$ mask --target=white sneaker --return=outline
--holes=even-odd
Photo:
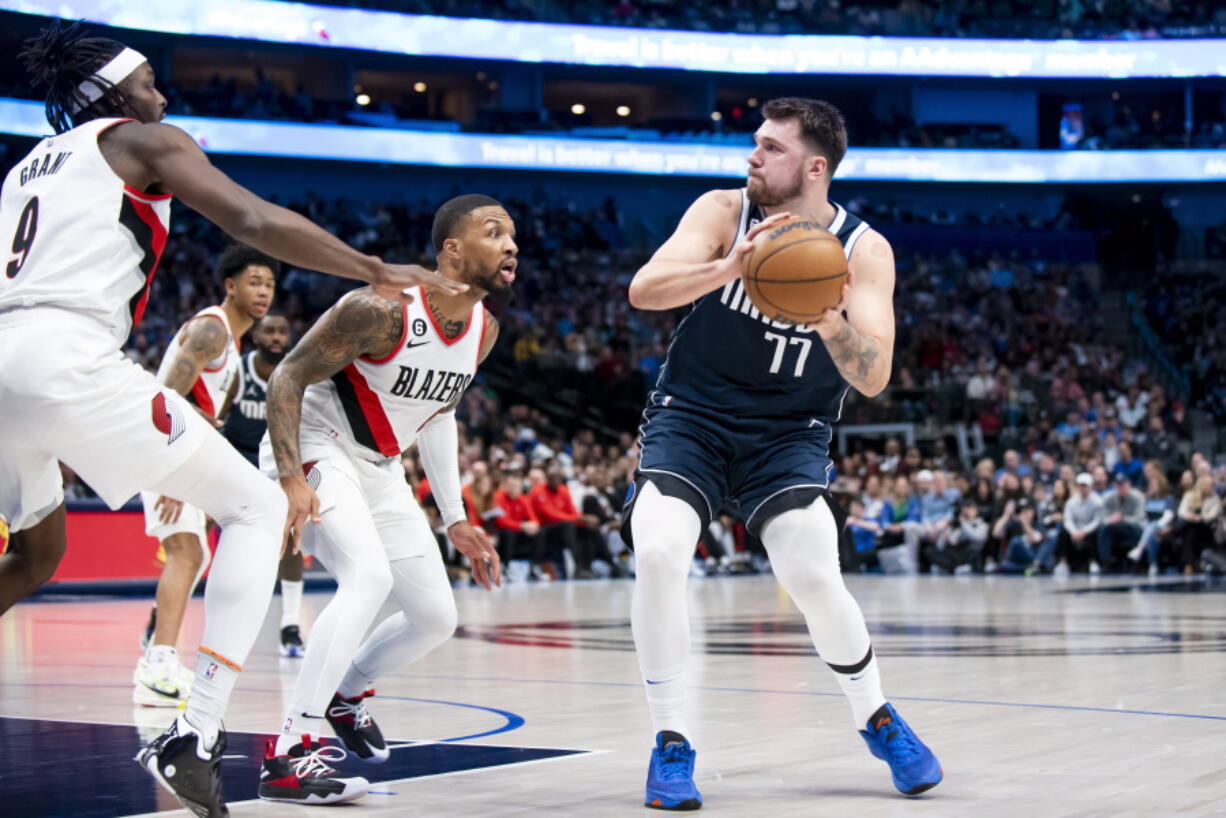
[[[1139,562],[1144,552],[1144,547],[1141,543],[1126,554],[1128,559],[1134,562]]]
[[[1053,570],[1053,577],[1058,580],[1064,580],[1068,579],[1070,572],[1069,565],[1065,562],[1060,562]]]
[[[136,705],[158,707],[180,707],[185,705],[190,689],[190,683],[184,682],[183,674],[186,669],[176,661],[153,664],[141,656],[134,674],[133,701]]]
[[[1159,568],[1157,564],[1151,564],[1148,568],[1148,577],[1153,580],[1159,576]]]
[[[1097,561],[1092,560],[1089,564],[1089,573],[1092,575],[1097,575],[1101,574],[1101,568]]]

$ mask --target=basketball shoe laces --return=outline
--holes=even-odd
[[[659,779],[664,781],[688,780],[690,776],[689,765],[689,755],[681,743],[674,742],[666,745],[660,752],[660,766]]]
[[[367,727],[372,723],[372,719],[365,705],[364,699],[375,694],[373,690],[367,690],[358,696],[356,701],[351,701],[338,696],[339,703],[329,709],[328,715],[338,718],[352,717],[356,728],[361,729]]]
[[[290,766],[298,779],[326,776],[335,772],[334,768],[329,766],[328,762],[336,763],[341,761],[348,755],[344,749],[335,745],[327,745],[319,747],[300,758],[290,758]]]
[[[890,724],[882,746],[885,753],[889,756],[893,762],[906,763],[913,760],[920,755],[919,743],[911,730],[902,728],[895,722]]]

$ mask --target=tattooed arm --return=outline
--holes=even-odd
[[[301,460],[298,441],[302,398],[307,386],[327,379],[362,355],[378,358],[388,355],[400,340],[403,330],[403,313],[400,305],[382,298],[366,287],[347,295],[323,315],[276,368],[269,383],[267,399],[267,422],[279,476],[283,480],[292,476],[301,476]]]
[[[392,352],[403,334],[403,311],[398,303],[386,300],[365,287],[347,295],[323,315],[273,372],[267,391],[267,424],[281,485],[289,501],[286,529],[292,536],[294,552],[298,551],[303,529],[307,520],[318,522],[318,499],[303,476],[299,436],[303,395],[307,386],[332,376],[361,355],[380,358]]]
[[[826,312],[818,322],[810,324],[822,338],[841,375],[858,391],[868,397],[873,397],[882,391],[888,383],[891,372],[895,330],[893,299],[895,276],[893,255],[889,243],[878,233],[869,229],[856,245],[849,263],[848,284],[844,285],[842,302],[839,307]]]
[[[222,321],[212,314],[189,320],[180,331],[182,335],[181,345],[164,381],[167,386],[182,395],[188,395],[209,361],[220,356],[225,350],[227,335]]]

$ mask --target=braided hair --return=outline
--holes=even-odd
[[[127,110],[127,100],[114,84],[93,75],[125,49],[123,44],[111,39],[85,36],[78,22],[64,27],[56,21],[25,42],[18,56],[37,87],[47,87],[45,107],[47,119],[57,133],[62,133],[84,122],[104,116],[124,116]],[[90,81],[102,92],[102,96],[92,103],[81,91],[79,85]]]

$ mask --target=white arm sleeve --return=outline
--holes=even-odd
[[[467,519],[462,497],[458,465],[458,433],[454,411],[445,411],[432,418],[419,433],[417,441],[422,464],[429,480],[431,490],[445,525],[449,527],[455,523]]]

